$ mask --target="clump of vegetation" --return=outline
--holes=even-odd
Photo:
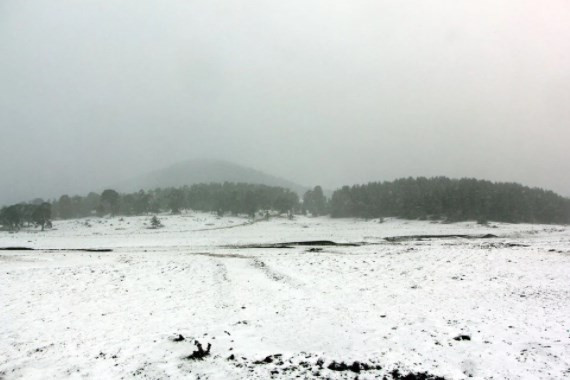
[[[207,350],[204,350],[200,342],[196,340],[195,343],[197,350],[195,351],[190,355],[185,358],[188,360],[202,360],[206,357],[210,355],[211,344],[209,342],[206,349]]]
[[[168,206],[170,209],[172,214],[180,214],[182,209],[184,205],[184,192],[180,189],[172,189],[168,195]]]
[[[269,186],[258,184],[236,183],[227,182],[221,183],[197,184],[175,188],[159,188],[148,191],[141,190],[134,193],[126,193],[122,194],[112,189],[106,189],[100,194],[92,192],[85,196],[74,196],[64,195],[50,202],[53,219],[69,219],[107,215],[118,216],[144,215],[168,211],[175,215],[189,209],[207,212],[217,212],[220,217],[228,213],[235,215],[246,214],[252,216],[260,210],[271,210],[282,214],[300,210],[299,197],[295,192],[281,187]]]
[[[156,229],[161,228],[165,226],[161,222],[155,214],[152,218],[151,218],[150,223],[151,227],[149,228]]]
[[[14,232],[18,231],[25,226],[34,226],[41,227],[42,231],[46,228],[51,228],[52,226],[51,217],[52,211],[50,203],[37,200],[32,203],[28,204],[25,203],[17,204],[2,208],[0,211],[0,225],[2,225],[4,229]]]
[[[327,207],[328,209],[327,200],[322,190],[321,186],[315,186],[314,189],[306,191],[303,197],[303,208],[304,214],[308,212],[313,216],[318,216],[327,214],[328,212]]]
[[[370,183],[364,185],[346,186],[334,192],[330,202],[331,217],[357,217],[366,218],[397,217],[407,219],[432,219],[436,217],[447,222],[454,222],[470,220],[515,223],[546,223],[565,224],[570,223],[570,199],[540,188],[530,188],[514,183],[498,183],[474,179],[451,179],[444,177],[420,178],[407,178],[390,181]]]
[[[235,215],[246,214],[252,217],[260,210],[276,211],[280,214],[296,212],[300,207],[298,194],[285,188],[258,184],[236,183],[226,182],[220,183],[198,184],[176,188],[158,188],[154,190],[122,194],[112,189],[106,189],[100,194],[92,192],[85,196],[74,196],[64,195],[48,203],[38,198],[32,202],[12,205],[0,209],[0,225],[3,230],[16,231],[25,226],[35,225],[49,228],[53,219],[71,219],[106,215],[119,216],[144,215],[168,211],[175,215],[187,209],[208,212],[216,211],[220,217],[228,213]],[[161,228],[161,224],[150,225],[154,228]]]

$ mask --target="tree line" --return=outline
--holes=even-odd
[[[334,192],[330,201],[330,212],[332,217],[354,217],[369,218],[398,217],[408,219],[432,219],[453,221],[476,220],[480,222],[494,221],[512,223],[543,223],[566,224],[570,223],[570,199],[558,195],[553,192],[537,188],[531,188],[514,183],[496,183],[484,180],[468,179],[451,179],[444,177],[424,178],[426,177],[398,179],[394,181],[376,182],[360,185],[342,187]]]
[[[51,218],[52,220],[51,205],[49,202],[44,202],[40,200],[35,202],[17,204],[2,208],[0,211],[0,225],[1,225],[11,231],[16,231],[25,226],[35,225],[41,227],[42,231],[46,227],[51,227]]]
[[[295,192],[284,188],[257,184],[235,183],[222,183],[198,184],[176,188],[159,188],[152,190],[121,194],[112,189],[104,190],[101,194],[91,192],[85,196],[75,196],[63,195],[57,199],[47,203],[40,199],[27,203],[18,204],[2,208],[0,212],[0,224],[10,230],[17,230],[26,225],[33,224],[44,227],[51,219],[69,219],[94,216],[115,215],[142,215],[169,211],[174,214],[186,209],[209,212],[215,212],[220,215],[231,214],[246,214],[252,216],[261,210],[292,214],[301,211],[299,197]],[[42,212],[33,211],[37,209]]]
[[[0,225],[9,230],[17,230],[26,225],[49,227],[52,219],[68,219],[94,216],[115,215],[141,215],[168,211],[175,214],[187,209],[224,214],[245,214],[253,216],[260,211],[275,211],[279,213],[309,213],[314,216],[330,214],[334,218],[348,217],[371,218],[396,217],[408,219],[428,219],[453,221],[474,220],[481,222],[492,221],[514,223],[547,223],[570,224],[570,200],[547,190],[526,187],[515,183],[494,183],[489,181],[472,179],[451,179],[444,177],[425,178],[419,177],[342,187],[334,192],[329,201],[319,185],[305,192],[301,201],[296,192],[280,187],[242,183],[221,183],[198,184],[176,188],[159,188],[152,190],[121,194],[111,188],[99,193],[92,192],[84,196],[74,196],[64,195],[50,202],[37,199],[32,202],[13,205],[0,209]]]
[[[258,210],[273,210],[283,213],[292,212],[299,206],[299,198],[296,193],[284,188],[253,184],[227,182],[222,184],[218,183],[198,184],[176,188],[159,188],[148,191],[141,190],[137,192],[121,194],[114,190],[108,189],[99,194],[93,192],[84,197],[78,196],[71,197],[64,195],[51,203],[54,217],[64,219],[83,217],[95,215],[142,215],[150,213],[169,212],[176,214],[186,209],[190,209],[198,211],[217,212],[220,216],[227,213],[236,214],[246,214],[253,216]]]

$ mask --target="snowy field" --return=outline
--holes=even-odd
[[[396,378],[424,372],[449,379],[570,379],[570,227],[560,226],[458,223],[443,224],[424,221],[331,219],[298,217],[293,220],[279,218],[248,224],[246,219],[191,213],[181,216],[160,216],[165,227],[157,230],[148,229],[149,217],[56,221],[51,231],[0,232],[0,247],[20,246],[38,249],[31,251],[0,251],[0,379],[127,378],[162,379],[327,378]],[[340,243],[367,243],[357,246],[339,246],[276,248],[243,248],[247,245],[327,239]],[[384,237],[423,234],[495,234],[499,238],[483,239],[450,238],[387,242]],[[209,355],[198,361],[188,357],[198,351],[195,341],[211,346]],[[81,248],[109,248],[111,252],[85,252]]]

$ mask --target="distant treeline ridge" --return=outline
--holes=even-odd
[[[85,196],[74,196],[62,195],[59,199],[46,202],[41,199],[5,207],[0,210],[0,225],[11,230],[17,230],[26,224],[49,226],[51,219],[68,219],[92,216],[115,215],[142,215],[167,211],[178,213],[184,209],[210,212],[253,215],[260,211],[271,210],[281,213],[309,213],[313,215],[329,214],[333,217],[350,217],[371,218],[398,217],[408,219],[432,219],[453,221],[474,220],[481,222],[493,221],[515,223],[547,223],[570,224],[570,199],[542,189],[526,187],[515,183],[495,183],[488,181],[472,179],[451,179],[444,177],[425,178],[420,177],[342,187],[334,192],[330,200],[325,197],[320,186],[306,192],[301,201],[295,192],[281,187],[241,183],[222,183],[198,184],[176,188],[166,188],[123,194],[109,188],[100,194],[92,192]]]
[[[553,192],[537,188],[531,188],[514,183],[494,183],[486,180],[466,179],[451,179],[444,177],[426,178],[425,177],[400,179],[394,181],[376,182],[350,187],[346,186],[334,192],[330,202],[330,212],[333,217],[360,217],[364,218],[397,217],[408,219],[445,219],[450,221],[477,220],[482,222],[491,221],[514,223],[546,223],[565,224],[570,223],[570,199],[558,195]]]

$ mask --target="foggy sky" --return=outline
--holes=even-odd
[[[410,176],[440,175],[520,182],[570,195],[570,2],[565,0],[391,1],[301,0],[183,1],[1,0],[0,5],[0,204],[56,195],[82,193],[183,160],[198,158],[226,159],[307,185],[319,184],[331,189],[340,185]]]

